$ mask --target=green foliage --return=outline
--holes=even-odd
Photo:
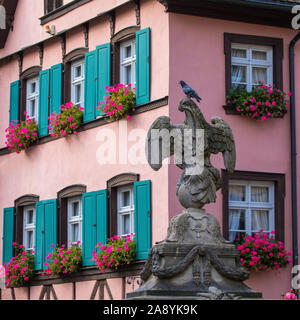
[[[57,114],[53,112],[49,118],[49,123],[48,128],[51,136],[63,137],[78,133],[78,129],[82,121],[83,117],[83,107],[78,107],[72,104],[72,102],[69,102],[61,106],[61,112]]]
[[[233,105],[237,111],[244,115],[248,116],[256,120],[265,120],[269,118],[277,116],[281,116],[287,112],[289,105],[285,92],[279,89],[274,88],[270,85],[268,86],[264,85],[260,85],[249,92],[244,89],[235,90],[231,90],[229,94],[226,98],[228,104]],[[292,95],[289,91],[288,96]]]
[[[17,255],[14,257],[12,259],[8,264],[4,264],[5,271],[6,277],[6,287],[15,287],[22,286],[26,283],[33,277],[34,273],[34,255],[25,251],[23,245],[19,245],[14,242],[14,247],[17,251]]]
[[[78,240],[77,244],[72,244],[71,248],[67,248],[63,245],[60,247],[56,247],[46,258],[47,261],[50,260],[50,263],[47,262],[43,265],[48,268],[44,271],[49,275],[65,274],[69,273],[70,274],[76,272],[80,268],[82,261],[82,251]]]
[[[117,268],[121,265],[128,264],[135,260],[135,240],[130,238],[133,234],[127,235],[125,239],[117,236],[112,237],[108,240],[106,245],[102,245],[101,243],[97,244],[96,248],[100,249],[98,253],[94,249],[92,261],[94,261],[101,271],[105,271],[106,268]]]

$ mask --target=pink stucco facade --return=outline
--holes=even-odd
[[[285,194],[284,241],[288,250],[292,250],[292,241],[290,145],[290,125],[289,112],[284,118],[274,119],[259,123],[249,119],[235,115],[227,115],[222,107],[225,103],[225,77],[224,32],[282,38],[284,43],[283,70],[283,89],[289,92],[288,53],[288,46],[297,31],[289,29],[165,12],[163,7],[157,0],[141,0],[139,13],[140,29],[151,28],[151,38],[150,103],[168,96],[168,102],[164,105],[134,115],[132,119],[105,123],[66,138],[57,139],[33,146],[20,154],[0,154],[0,237],[3,229],[3,208],[14,206],[14,200],[26,194],[37,194],[40,200],[57,198],[57,192],[65,187],[76,184],[85,184],[88,192],[105,189],[108,180],[120,174],[130,172],[140,174],[140,180],[152,180],[152,213],[151,224],[152,244],[163,239],[166,235],[169,219],[183,211],[175,194],[175,187],[181,171],[173,164],[165,165],[156,173],[146,163],[136,164],[131,162],[100,165],[97,159],[97,153],[103,142],[102,138],[105,132],[114,132],[116,136],[116,160],[123,156],[119,151],[127,139],[127,150],[131,150],[139,144],[143,146],[144,140],[136,140],[137,129],[142,137],[156,118],[160,116],[170,116],[172,123],[181,123],[185,116],[178,111],[178,103],[184,96],[178,83],[181,79],[187,81],[202,96],[201,109],[207,120],[216,115],[221,117],[230,124],[235,138],[237,153],[236,170],[262,172],[281,173],[285,175]],[[93,0],[48,23],[56,26],[56,33],[73,28],[65,33],[65,53],[86,46],[82,27],[77,25],[93,18],[88,24],[88,50],[92,52],[97,46],[111,41],[111,28],[108,15],[99,15],[115,8],[115,33],[137,24],[135,7],[131,1],[109,0]],[[43,1],[24,0],[18,3],[14,19],[14,30],[10,31],[4,48],[0,50],[0,59],[13,54],[24,47],[22,71],[41,63],[38,48],[34,45],[44,40],[43,60],[42,71],[62,61],[62,52],[60,40],[47,34],[39,19],[44,13]],[[265,299],[280,299],[281,293],[287,292],[291,286],[291,268],[287,267],[279,272],[270,272],[252,273],[246,284],[252,288],[263,293]],[[9,121],[9,84],[19,79],[19,67],[17,57],[13,56],[9,60],[0,64],[0,149],[5,147],[5,130]],[[107,280],[113,299],[122,299],[121,287],[125,280],[125,293],[130,292],[133,287],[127,283],[128,275],[123,278],[113,278]],[[76,282],[76,299],[89,299],[95,284],[95,279]],[[72,299],[72,282],[62,283],[57,282],[53,284],[58,299]],[[216,203],[206,206],[206,211],[218,217],[221,227],[223,222],[222,193],[219,189]],[[296,88],[299,83],[300,65],[300,44],[295,47],[296,65]],[[39,299],[43,285],[35,285],[30,288],[30,299]],[[14,290],[16,299],[28,299],[27,288],[19,288]],[[212,164],[218,168],[224,168],[222,155],[212,156]],[[1,299],[12,299],[11,290],[2,290]],[[127,138],[118,134],[125,121],[127,126]],[[110,299],[108,292],[104,289],[104,299]],[[300,92],[296,92],[296,101],[300,100]],[[296,136],[300,136],[300,130],[298,125]],[[0,248],[0,256],[2,256],[2,242]],[[300,139],[296,149],[300,148]]]

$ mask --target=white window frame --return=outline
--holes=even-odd
[[[245,201],[231,201],[228,199],[229,206],[228,207],[228,220],[230,213],[230,209],[245,209],[245,230],[235,229],[229,229],[229,235],[231,231],[239,233],[244,232],[249,235],[259,232],[259,230],[252,230],[252,218],[251,209],[265,209],[269,210],[269,230],[264,230],[263,229],[264,233],[269,233],[274,230],[275,232],[275,187],[274,182],[262,181],[257,181],[235,180],[229,180],[229,188],[234,185],[241,186],[245,186]],[[251,187],[267,187],[269,192],[268,198],[270,202],[251,202]]]
[[[23,244],[27,252],[31,252],[34,251],[35,241],[35,232],[36,224],[35,226],[36,217],[36,213],[35,206],[33,205],[27,205],[29,206],[24,206],[23,211]],[[32,247],[28,247],[28,232],[31,231],[32,231]],[[32,210],[33,212],[33,218],[32,223],[28,223],[28,212]]]
[[[134,216],[135,212],[134,199],[134,190],[133,186],[125,186],[123,187],[119,187],[117,191],[117,225],[118,235],[122,237],[124,237],[128,234],[123,233],[122,230],[124,230],[123,221],[122,216],[130,214],[130,227],[129,234],[133,233],[134,235]],[[122,193],[126,192],[129,191],[130,193],[130,205],[125,207],[122,207]]]
[[[39,77],[34,77],[32,78],[28,78],[26,81],[26,107],[27,115],[31,117],[30,118],[38,122],[39,99]],[[36,113],[32,114],[30,109],[31,107],[31,102],[34,101],[35,107],[35,112]],[[36,87],[36,91],[32,93],[30,91],[31,86],[34,82]]]
[[[77,196],[75,197],[68,198],[67,204],[68,218],[68,247],[71,247],[72,243],[74,243],[71,238],[71,227],[74,223],[79,225],[78,238],[75,242],[80,241],[80,242],[82,246],[82,198],[81,196]],[[72,210],[73,206],[71,205],[75,202],[79,202],[78,209],[78,216],[72,216]]]
[[[130,65],[131,67],[131,80],[130,82],[135,89],[136,85],[136,42],[135,38],[130,40],[126,41],[120,43],[120,83],[127,85],[126,78],[126,67]],[[132,54],[131,57],[125,58],[125,49],[129,46],[131,46],[131,50]]]
[[[79,60],[77,60],[71,63],[71,101],[72,101],[74,105],[78,106],[83,107],[84,101],[84,89],[85,69],[85,60],[83,59]],[[82,85],[81,86],[81,101],[76,102],[76,91],[75,89],[78,84]],[[81,76],[79,77],[75,77],[75,71],[77,66],[80,66],[82,71]]]
[[[231,69],[233,65],[242,66],[246,66],[246,83],[242,82],[237,82],[237,83],[246,85],[246,90],[250,92],[256,84],[252,83],[252,67],[263,67],[267,69],[267,81],[266,85],[273,84],[273,48],[270,46],[266,46],[250,45],[244,44],[232,43],[231,49],[235,49],[246,50],[246,58],[242,58],[236,57],[231,56]],[[260,60],[252,59],[252,51],[257,51],[266,52],[267,58],[266,60]],[[231,84],[234,84],[231,78]]]

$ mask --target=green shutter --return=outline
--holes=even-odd
[[[36,220],[35,241],[35,256],[34,254],[35,262],[35,270],[39,270],[43,269],[43,257],[44,237],[44,223],[45,225],[44,205],[43,201],[36,203]]]
[[[12,259],[13,255],[13,251],[14,231],[14,215],[15,211],[14,207],[10,207],[8,208],[4,208],[3,213],[3,259],[2,263],[3,265],[5,261],[7,263]]]
[[[54,112],[57,114],[60,112],[60,107],[62,103],[62,65],[61,63],[51,67],[51,72],[50,99],[50,114]]]
[[[147,259],[149,251],[151,247],[151,180],[145,181],[139,181],[134,183],[135,222],[135,228],[136,250],[136,259]]]
[[[83,249],[83,266],[87,266],[95,264],[91,262],[92,254],[95,247],[98,242],[106,243],[107,231],[107,190],[99,190],[101,191],[92,192],[83,194]]]
[[[9,123],[14,120],[19,120],[19,96],[20,80],[13,82],[10,85],[10,100],[9,119]]]
[[[48,200],[44,201],[45,210],[45,217],[44,222],[45,220],[44,231],[44,249],[43,262],[46,262],[46,256],[54,249],[50,246],[53,244],[55,248],[57,241],[57,206],[56,199],[50,199],[52,200]]]
[[[52,243],[55,247],[57,243],[57,208],[56,199],[50,199],[52,200],[41,201],[36,203],[36,226],[35,249],[35,266],[36,270],[40,270],[44,268],[44,264],[46,261],[46,257],[53,249],[51,246]]]
[[[48,69],[40,72],[39,77],[39,106],[38,127],[38,132],[40,136],[47,135],[48,133],[48,126],[49,120],[48,122],[49,110],[49,106],[50,84],[50,69]]]
[[[98,87],[97,94],[98,92],[97,101],[97,106],[99,102],[103,101],[103,97],[105,96],[106,91],[105,87],[110,86],[111,82],[111,76],[110,78],[111,70],[111,48],[110,43],[108,43],[96,47],[97,52],[98,64]],[[96,115],[102,115],[106,113],[99,111],[101,110],[96,110]]]
[[[138,105],[146,103],[150,101],[150,28],[147,28],[136,32],[136,104]]]
[[[85,58],[85,88],[84,93],[85,97],[84,102],[84,114],[83,121],[89,121],[95,119],[95,113],[96,115],[95,109],[97,106],[97,54],[97,50],[95,50],[90,52],[86,53]]]

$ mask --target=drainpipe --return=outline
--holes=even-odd
[[[297,158],[296,145],[296,127],[295,104],[295,69],[294,48],[296,43],[300,38],[300,31],[291,41],[289,47],[289,66],[290,86],[290,90],[292,93],[290,100],[290,122],[291,144],[291,180],[292,202],[292,240],[293,262],[294,266],[299,264],[298,259],[298,238],[297,205],[297,167],[296,162]]]

